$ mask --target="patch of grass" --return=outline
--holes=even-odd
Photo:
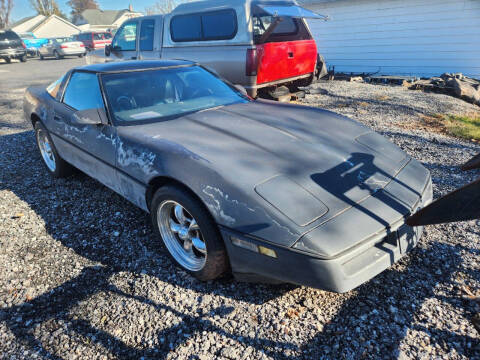
[[[379,101],[386,101],[392,99],[387,95],[380,95],[375,98]]]
[[[480,116],[476,116],[472,117],[468,116],[444,115],[443,118],[447,132],[455,136],[475,141],[480,141]]]
[[[447,114],[448,115],[440,114],[432,114],[428,115],[421,115],[423,129],[462,138],[476,142],[480,142],[480,114],[468,115],[461,115],[463,116]]]

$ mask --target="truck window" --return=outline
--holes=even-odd
[[[202,36],[201,23],[201,19],[199,15],[180,15],[172,18],[171,23],[171,36],[173,41],[178,42],[193,41],[197,41],[201,40]]]
[[[136,51],[136,37],[137,25],[136,21],[131,23],[128,23],[122,26],[120,30],[116,34],[112,45],[115,51]]]
[[[154,32],[155,26],[155,21],[152,19],[146,19],[148,20],[143,20],[141,24],[140,35],[140,51],[153,51]]]
[[[220,40],[226,40],[234,38],[237,32],[237,19],[236,12],[232,9],[225,9],[227,10],[222,10],[196,14],[182,15],[178,15],[173,17],[170,24],[171,37],[174,42],[199,41]]]
[[[298,19],[289,17],[282,17],[282,19],[275,28],[271,35],[267,38],[266,42],[281,42],[285,41],[308,40],[312,38],[302,19]],[[253,21],[253,27],[254,41],[257,45],[262,36],[274,21],[275,20],[273,16],[266,14],[254,14],[252,19]]]
[[[237,29],[237,21],[236,14],[234,10],[228,9],[230,10],[223,10],[210,13],[203,14],[201,17],[202,21],[203,40],[221,40],[232,39],[236,35]]]

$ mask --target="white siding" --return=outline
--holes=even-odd
[[[79,33],[79,28],[68,22],[52,16],[42,24],[32,31],[36,37],[42,38],[68,36]]]
[[[309,24],[318,46],[319,51],[326,59],[329,66],[334,65],[337,72],[357,72],[402,75],[438,76],[444,72],[461,72],[470,76],[480,78],[480,0],[344,0],[327,2],[311,0],[302,2],[304,6],[325,15],[330,15],[332,19],[327,22],[310,19]]]

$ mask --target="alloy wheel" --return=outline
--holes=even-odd
[[[191,271],[200,271],[206,263],[207,253],[206,245],[201,230],[194,217],[180,204],[172,200],[166,200],[161,203],[157,211],[157,219],[159,231],[165,245],[176,261],[185,268]]]
[[[51,172],[55,172],[56,168],[55,153],[54,155],[53,149],[49,141],[49,139],[45,131],[40,128],[37,132],[37,140],[42,157],[46,165]]]

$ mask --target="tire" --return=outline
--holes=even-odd
[[[74,168],[60,157],[57,151],[47,130],[40,121],[37,121],[34,126],[35,132],[35,136],[38,148],[44,164],[47,169],[52,176],[56,178],[61,178],[69,176],[73,173]],[[46,140],[48,143],[49,149],[44,148],[45,142]]]
[[[10,64],[11,62],[11,58],[5,58],[6,63]]]
[[[84,56],[84,54],[79,54],[78,56],[79,58],[83,58]]]
[[[39,56],[40,60],[44,60],[44,57],[41,53]]]
[[[22,62],[26,62],[27,60],[27,55],[24,55],[22,56],[18,59]]]
[[[58,52],[55,50],[53,53],[54,56],[56,60],[59,60],[63,58],[63,56],[60,56]]]
[[[177,265],[201,281],[214,280],[229,270],[228,259],[224,244],[219,231],[209,212],[204,205],[186,190],[181,187],[168,185],[160,188],[154,195],[151,204],[151,217],[154,230],[161,240],[162,246],[166,249],[169,256]],[[183,224],[187,224],[194,229],[198,226],[198,230],[188,230],[177,217],[177,205],[182,208],[182,213],[186,220]],[[191,237],[189,251],[185,250],[185,244],[188,240],[182,240],[182,236],[187,238]],[[171,219],[180,230],[172,230]],[[197,226],[192,226],[192,218]],[[205,253],[201,252],[203,245]]]

